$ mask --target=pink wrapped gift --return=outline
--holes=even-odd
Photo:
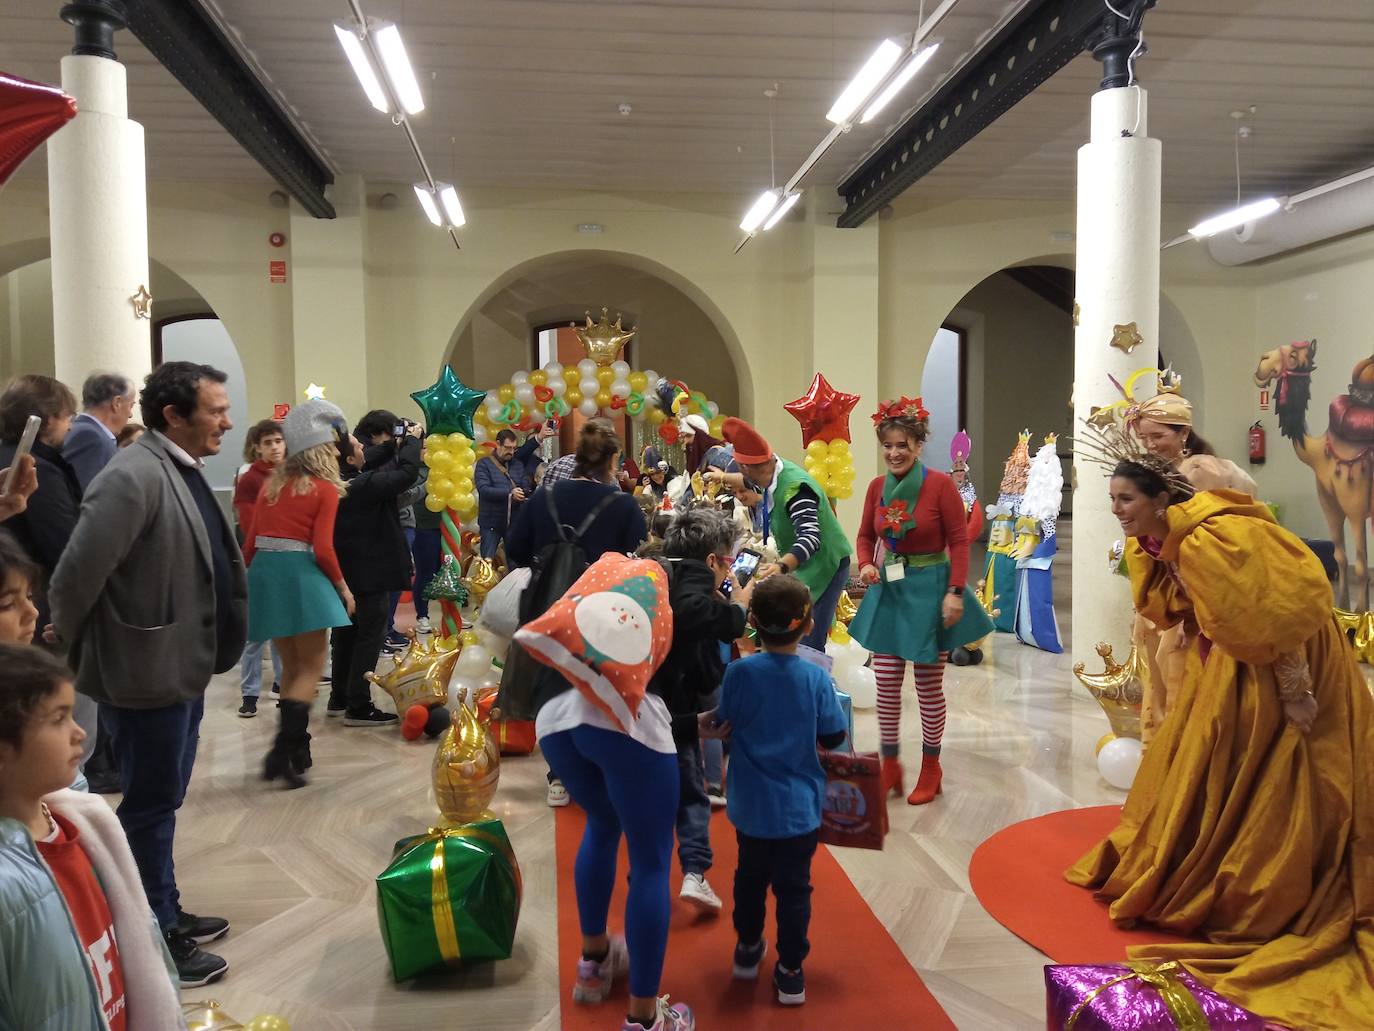
[[[1264,1031],[1275,1026],[1207,989],[1176,962],[1137,962],[1126,964],[1083,965],[1046,965],[1045,970],[1047,997],[1047,1028],[1051,1031]]]

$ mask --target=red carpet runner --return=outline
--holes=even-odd
[[[1098,964],[1125,960],[1127,946],[1177,940],[1164,932],[1152,929],[1118,930],[1110,920],[1106,904],[1095,899],[1092,892],[1064,881],[1063,873],[1118,825],[1121,809],[1116,805],[1058,812],[1009,826],[981,844],[972,857],[969,870],[972,888],[985,909],[1001,924],[1059,964]]]
[[[731,889],[737,857],[734,831],[722,811],[712,816],[711,837],[716,863],[708,877],[725,904],[719,917],[703,918],[675,899],[662,991],[693,1006],[702,1031],[833,1031],[844,1028],[918,1028],[933,1031],[955,1027],[824,845],[818,849],[812,868],[813,910],[810,932],[812,950],[806,965],[808,1003],[800,1007],[779,1006],[770,978],[776,954],[771,946],[758,982],[731,980],[731,963],[735,939],[730,919]],[[570,806],[557,812],[558,911],[561,1024],[564,1031],[609,1031],[624,1019],[627,986],[618,983],[608,1001],[596,1007],[573,1004],[571,994],[581,944],[572,871],[585,820],[580,809]],[[610,927],[615,932],[623,927],[627,859],[622,842],[617,888],[611,904]],[[681,881],[674,856],[674,897]],[[773,939],[772,901],[766,938]]]

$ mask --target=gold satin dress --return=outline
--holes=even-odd
[[[1196,640],[1189,646],[1173,711],[1146,753],[1116,830],[1066,873],[1067,879],[1110,901],[1110,917],[1121,926],[1145,924],[1207,941],[1132,947],[1131,959],[1178,959],[1205,984],[1255,1013],[1293,1028],[1347,1031],[1374,1026],[1374,703],[1343,633],[1332,616],[1332,592],[1319,562],[1299,539],[1276,525],[1266,507],[1236,491],[1206,492],[1168,510],[1169,533],[1156,560],[1132,540],[1127,557],[1138,610],[1159,627],[1183,626],[1191,639],[1200,632],[1212,643],[1205,663]],[[1287,723],[1272,666],[1280,655],[1294,651],[1306,657],[1319,710],[1307,735]]]

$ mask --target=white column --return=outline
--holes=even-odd
[[[1078,171],[1076,290],[1080,321],[1075,334],[1074,412],[1076,433],[1094,406],[1104,406],[1120,398],[1108,375],[1123,383],[1134,369],[1158,364],[1161,170],[1161,143],[1146,136],[1147,97],[1144,90],[1134,86],[1100,91],[1093,96],[1090,142],[1079,150]],[[1109,510],[1107,471],[1077,458],[1073,513],[1072,590],[1072,648],[1074,660],[1088,663],[1089,670],[1101,668],[1093,650],[1101,640],[1112,644],[1117,658],[1123,661],[1129,649],[1132,605],[1126,581],[1108,572],[1108,553],[1113,542],[1121,537],[1119,525]],[[1111,346],[1114,326],[1135,323],[1143,340],[1130,354]]]
[[[137,318],[130,297],[149,283],[146,188],[143,127],[127,118],[126,68],[117,61],[102,57],[69,55],[61,59],[62,88],[76,99],[79,114],[48,141],[54,344],[56,376],[78,391],[86,375],[97,369],[122,373],[139,384],[152,367],[150,320]]]

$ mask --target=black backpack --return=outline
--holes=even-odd
[[[591,564],[580,540],[596,520],[616,499],[617,493],[608,493],[575,529],[570,530],[562,521],[557,511],[552,489],[545,489],[544,493],[552,521],[559,537],[540,549],[534,560],[530,583],[520,595],[519,620],[522,626],[547,612],[571,587]],[[533,720],[543,704],[569,687],[568,682],[555,670],[535,660],[522,647],[512,647],[508,654],[496,703],[504,719]]]

